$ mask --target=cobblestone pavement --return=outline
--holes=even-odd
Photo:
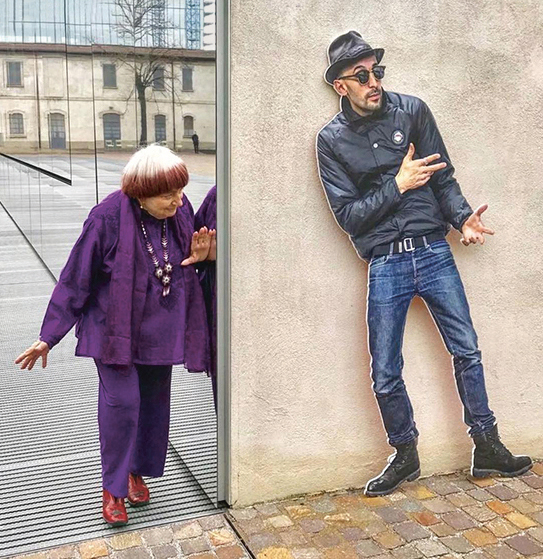
[[[430,477],[402,485],[401,489],[386,497],[366,497],[361,490],[308,496],[291,500],[263,504],[228,512],[248,548],[259,559],[359,559],[369,557],[376,559],[407,559],[430,558],[511,559],[528,556],[543,559],[543,463],[537,463],[529,473],[517,478],[499,478],[475,479],[465,473]]]
[[[518,478],[499,478],[475,479],[465,473],[435,476],[404,484],[401,489],[388,496],[368,498],[359,490],[306,496],[289,500],[265,503],[242,509],[231,509],[226,515],[214,515],[187,522],[120,534],[31,554],[19,555],[16,559],[98,559],[104,557],[115,559],[165,559],[179,557],[194,559],[250,559],[251,554],[258,559],[419,559],[431,558],[510,559],[524,557],[543,559],[543,463],[539,462],[528,473]],[[229,519],[242,539],[230,528]]]

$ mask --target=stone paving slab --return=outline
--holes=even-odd
[[[367,557],[374,559],[513,559],[518,558],[543,559],[543,462],[537,462],[531,471],[518,478],[498,478],[474,479],[466,472],[431,477],[406,484],[389,496],[369,498],[360,489],[326,494],[307,495],[282,501],[264,503],[190,521],[126,533],[20,556],[15,559],[166,559],[184,557],[191,559],[363,559]]]
[[[114,527],[110,537],[91,540],[24,555],[18,555],[13,559],[100,559],[104,558],[119,559],[165,559],[185,557],[192,559],[250,559],[250,554],[231,527],[222,513],[193,520],[146,529],[116,534]]]

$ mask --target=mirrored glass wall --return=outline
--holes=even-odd
[[[43,214],[38,225],[28,208],[9,198],[9,192],[2,192],[2,202],[11,209],[22,229],[33,238],[35,229],[62,228],[66,247],[57,247],[52,255],[47,243],[35,247],[56,276],[79,230],[82,219],[91,207],[118,186],[121,170],[131,154],[141,146],[156,142],[178,152],[186,159],[192,179],[186,192],[196,209],[215,180],[215,1],[210,0],[3,0],[0,16],[0,57],[2,61],[2,82],[0,86],[0,152],[7,161],[13,159],[41,172],[38,183],[32,183],[36,200],[43,196],[43,207],[52,211],[53,219]]]
[[[57,278],[91,208],[119,186],[122,168],[138,148],[155,142],[176,151],[186,162],[191,178],[185,192],[196,211],[215,181],[216,127],[215,71],[215,0],[0,0],[0,202],[47,268]],[[217,500],[217,425],[209,377],[180,372],[174,381],[174,395],[172,400],[171,445],[190,473],[213,502]]]

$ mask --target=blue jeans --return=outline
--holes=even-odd
[[[437,325],[448,351],[452,355],[457,388],[464,407],[464,419],[472,436],[491,429],[495,422],[495,417],[489,408],[480,353],[478,347],[477,336],[472,323],[464,288],[447,241],[439,240],[413,251],[375,257],[370,261],[367,318],[373,387],[390,444],[394,446],[411,441],[418,436],[411,405],[402,376],[403,365],[402,344],[408,308],[414,296],[418,295],[425,301]]]

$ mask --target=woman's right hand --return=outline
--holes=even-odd
[[[25,369],[32,370],[35,363],[41,356],[42,360],[42,368],[47,367],[47,356],[50,350],[47,343],[39,340],[37,340],[25,351],[16,358],[15,364],[21,363],[21,369]]]
[[[204,226],[200,230],[193,233],[190,250],[191,252],[190,256],[181,262],[181,266],[187,266],[208,259],[209,252],[212,239],[215,237],[216,233],[215,229],[208,230],[208,228]]]

